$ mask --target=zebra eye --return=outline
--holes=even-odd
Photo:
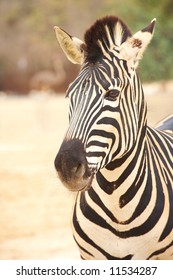
[[[112,101],[116,100],[119,95],[119,90],[115,89],[110,89],[112,90],[107,91],[105,98]]]

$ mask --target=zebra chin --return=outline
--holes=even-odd
[[[89,168],[84,147],[81,141],[77,139],[73,139],[73,140],[64,141],[61,146],[54,163],[59,177],[64,186],[69,190],[74,192],[79,191],[84,191],[89,189],[92,183],[92,181],[94,177],[95,172],[94,168]]]
[[[60,177],[61,181],[63,184],[69,191],[74,192],[83,192],[90,189],[92,183],[93,177],[94,176],[91,176],[88,178],[87,179],[81,178],[78,180],[73,179],[68,181],[66,181],[62,178],[60,176],[62,176],[58,173],[59,174],[59,179]]]

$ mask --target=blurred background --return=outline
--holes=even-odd
[[[73,241],[70,225],[71,210],[75,197],[64,189],[59,181],[55,172],[53,162],[66,130],[68,123],[68,101],[64,97],[64,93],[68,85],[75,77],[79,71],[79,67],[70,63],[63,54],[57,43],[53,27],[57,24],[73,36],[83,39],[84,32],[97,18],[107,15],[116,15],[123,19],[134,33],[140,29],[144,28],[153,18],[157,18],[155,33],[152,41],[146,52],[138,70],[143,83],[148,105],[148,123],[153,126],[161,119],[172,113],[173,103],[173,56],[172,52],[173,40],[173,9],[172,0],[147,0],[143,1],[137,0],[87,0],[83,1],[77,0],[36,0],[25,1],[19,0],[0,0],[0,7],[0,156],[0,259],[72,259],[79,258],[77,249]]]
[[[148,81],[170,79],[173,77],[173,60],[172,56],[173,36],[173,23],[172,19],[173,13],[173,9],[172,0],[148,0],[144,1],[138,0],[122,0],[89,0],[85,1],[75,0],[68,0],[64,1],[56,0],[32,0],[28,1],[16,0],[11,1],[1,0],[0,7],[0,90],[7,91],[26,93],[33,88],[37,89],[50,87],[59,92],[64,90],[69,82],[76,74],[79,68],[70,64],[63,55],[61,50],[58,47],[53,28],[56,24],[60,26],[72,35],[83,39],[84,31],[98,18],[107,15],[117,15],[124,20],[131,29],[135,32],[144,27],[154,18],[157,17],[156,31],[152,42],[139,69],[143,81]]]

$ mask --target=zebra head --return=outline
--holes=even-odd
[[[66,187],[73,191],[86,190],[91,184],[95,173],[109,164],[112,160],[117,159],[125,155],[133,146],[136,140],[139,129],[145,121],[145,108],[141,86],[135,70],[144,51],[152,37],[155,23],[155,19],[145,28],[133,35],[126,25],[119,19],[115,17],[107,17],[96,21],[94,25],[85,33],[84,42],[76,38],[71,36],[58,27],[55,27],[56,34],[59,44],[70,61],[82,65],[81,69],[76,79],[70,85],[67,91],[67,95],[70,99],[69,120],[69,126],[63,142],[57,155],[55,161],[55,166],[58,172],[60,178]]]

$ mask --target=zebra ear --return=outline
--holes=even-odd
[[[135,68],[137,68],[139,61],[142,57],[144,52],[151,40],[153,36],[156,19],[153,19],[148,26],[143,29],[139,31],[131,37],[129,38],[122,44],[120,48],[120,52],[122,56],[125,60],[133,62],[134,69]]]
[[[57,39],[60,45],[60,46],[69,60],[73,63],[76,64],[82,64],[84,60],[84,52],[82,46],[83,45],[84,47],[84,45],[83,41],[82,41],[77,38],[71,36],[59,27],[56,26],[54,27]]]

